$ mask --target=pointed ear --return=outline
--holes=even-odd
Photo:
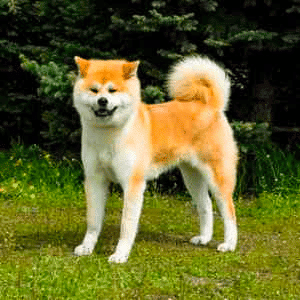
[[[81,76],[85,77],[87,75],[87,71],[89,67],[90,63],[90,61],[79,57],[77,56],[75,56],[74,59],[78,67],[79,72]]]
[[[133,62],[128,62],[123,65],[123,75],[124,79],[128,79],[132,77],[136,76],[138,67],[140,62],[141,61],[135,61]]]

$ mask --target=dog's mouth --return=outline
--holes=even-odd
[[[106,117],[110,116],[116,111],[117,107],[114,107],[114,108],[110,110],[105,108],[101,108],[97,109],[98,110],[93,109],[95,116],[100,117]]]

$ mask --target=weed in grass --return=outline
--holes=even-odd
[[[15,223],[16,222],[15,217],[16,216],[14,207],[11,208],[1,207],[0,222],[0,256],[6,257],[14,253],[16,245]]]
[[[241,156],[239,164],[238,181],[237,179],[236,195],[240,195],[246,192],[256,195],[260,194],[261,192],[278,193],[298,193],[300,186],[300,161],[295,158],[299,156],[300,147],[295,153],[291,153],[287,151],[284,151],[275,145],[262,143],[258,145],[249,145],[246,152],[241,152]]]

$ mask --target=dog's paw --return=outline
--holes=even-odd
[[[128,256],[127,255],[123,255],[119,253],[115,253],[111,255],[108,260],[111,263],[123,263],[127,262],[128,258]]]
[[[94,250],[90,247],[85,246],[87,245],[82,244],[78,246],[77,246],[74,251],[74,255],[77,256],[82,256],[91,255],[93,251]]]
[[[190,242],[191,243],[195,245],[206,245],[210,242],[211,238],[211,237],[200,235],[198,236],[196,236],[191,239]]]
[[[223,252],[234,251],[236,247],[235,243],[224,243],[220,244],[217,248],[218,251]]]

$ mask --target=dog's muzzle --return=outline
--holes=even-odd
[[[100,97],[97,102],[99,107],[98,109],[93,109],[94,112],[97,117],[105,117],[110,116],[116,111],[117,107],[112,108],[114,109],[109,109],[107,108],[108,102],[107,98],[103,97]]]

